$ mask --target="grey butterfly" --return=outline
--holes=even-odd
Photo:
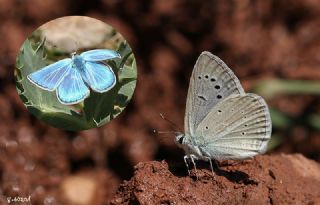
[[[213,173],[212,159],[217,160],[241,160],[251,158],[255,155],[265,153],[271,136],[271,121],[269,111],[266,103],[262,97],[252,93],[245,93],[238,79],[229,67],[219,58],[209,52],[202,52],[195,65],[190,81],[186,105],[184,124],[185,134],[179,133],[175,139],[175,143],[185,151],[184,160],[190,174],[187,158],[191,160],[196,170],[196,165],[194,160],[202,160],[209,161]]]

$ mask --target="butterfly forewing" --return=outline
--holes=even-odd
[[[28,79],[33,83],[39,87],[45,90],[51,91],[55,90],[69,72],[70,68],[71,60],[70,58],[67,58],[54,63],[47,66],[38,71],[34,72],[27,76]]]
[[[243,95],[244,91],[238,79],[227,65],[219,58],[208,52],[203,52],[198,59],[196,63],[191,77],[190,82],[188,93],[186,106],[185,121],[185,131],[187,135],[193,135],[195,130],[199,124],[205,117],[214,106],[225,99],[229,96],[234,94]]]
[[[266,104],[262,97],[254,94],[247,94],[245,95],[234,95],[227,98],[212,108],[208,114],[199,125],[195,133],[194,137],[199,136],[199,139],[203,139],[200,146],[201,151],[206,155],[212,158],[220,160],[231,159],[244,159],[249,158],[266,151],[267,145],[271,135],[271,121],[267,105]]]
[[[120,54],[117,52],[113,50],[105,49],[97,49],[93,50],[90,50],[82,53],[81,56],[82,57],[83,57],[85,61],[91,61],[91,62],[107,60],[115,58],[121,58]]]

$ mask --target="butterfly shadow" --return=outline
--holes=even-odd
[[[236,170],[226,171],[220,168],[216,168],[215,170],[215,174],[216,174],[219,176],[223,176],[233,183],[249,185],[249,184],[256,185],[258,184],[258,182],[250,178],[250,176],[246,173],[242,171]]]
[[[165,158],[169,159],[168,161],[167,159],[168,169],[174,176],[179,177],[184,177],[188,176],[188,171],[183,161],[181,161],[181,158],[183,158],[184,154],[182,150],[175,150],[169,149],[165,147],[160,147],[160,149],[159,149],[161,153],[158,155],[162,156],[157,158],[161,159],[163,155],[167,155],[168,154],[169,156]]]
[[[227,167],[234,166],[234,164],[226,164],[218,165],[218,163],[217,162],[213,162],[213,168],[214,174],[218,176],[222,176],[229,180],[231,182],[239,184],[243,184],[247,185],[251,184],[256,185],[258,184],[258,182],[254,180],[246,173],[242,171],[231,169],[233,170],[226,170],[222,167]],[[202,166],[211,171],[211,169],[209,165],[208,167],[208,162],[201,162]]]
[[[231,166],[233,165],[223,165],[219,166],[218,164],[214,163],[213,162],[214,168],[213,166],[214,176],[212,176],[210,165],[208,162],[201,161],[197,161],[196,163],[197,167],[197,173],[194,168],[191,171],[191,175],[189,176],[195,180],[199,180],[207,178],[209,176],[214,178],[216,176],[214,175],[221,176],[222,176],[229,180],[230,182],[239,184],[250,185],[248,184],[256,185],[259,183],[258,182],[254,180],[246,173],[242,171],[236,170],[230,170],[226,171],[223,167]],[[174,175],[180,177],[188,176],[187,168],[184,165],[184,163],[174,164],[176,163],[168,163],[170,172]]]

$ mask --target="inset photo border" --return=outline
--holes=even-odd
[[[39,27],[24,41],[16,60],[15,78],[17,90],[21,99],[29,111],[40,120],[48,124],[64,130],[76,131],[99,127],[118,116],[125,108],[131,99],[136,86],[137,72],[136,60],[128,43],[113,27],[93,18],[82,16],[67,16],[50,21]]]

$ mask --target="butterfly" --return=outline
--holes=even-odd
[[[268,107],[263,98],[255,94],[245,92],[238,79],[229,67],[219,58],[207,51],[201,53],[194,67],[191,78],[187,97],[184,124],[185,133],[178,133],[175,138],[175,143],[185,151],[184,161],[188,170],[190,176],[190,171],[187,160],[190,159],[196,171],[195,160],[204,160],[210,162],[211,170],[213,175],[212,160],[241,160],[251,158],[256,155],[266,152],[269,139],[270,141],[272,126]]]
[[[43,90],[51,91],[55,91],[59,102],[66,105],[76,104],[82,101],[89,96],[90,92],[89,87],[94,91],[100,93],[106,92],[113,88],[116,83],[116,77],[110,66],[99,62],[121,57],[119,53],[113,50],[103,49],[97,49],[84,52],[79,55],[73,53],[71,58],[66,58],[44,67],[39,70],[32,73],[27,76],[28,80]]]

